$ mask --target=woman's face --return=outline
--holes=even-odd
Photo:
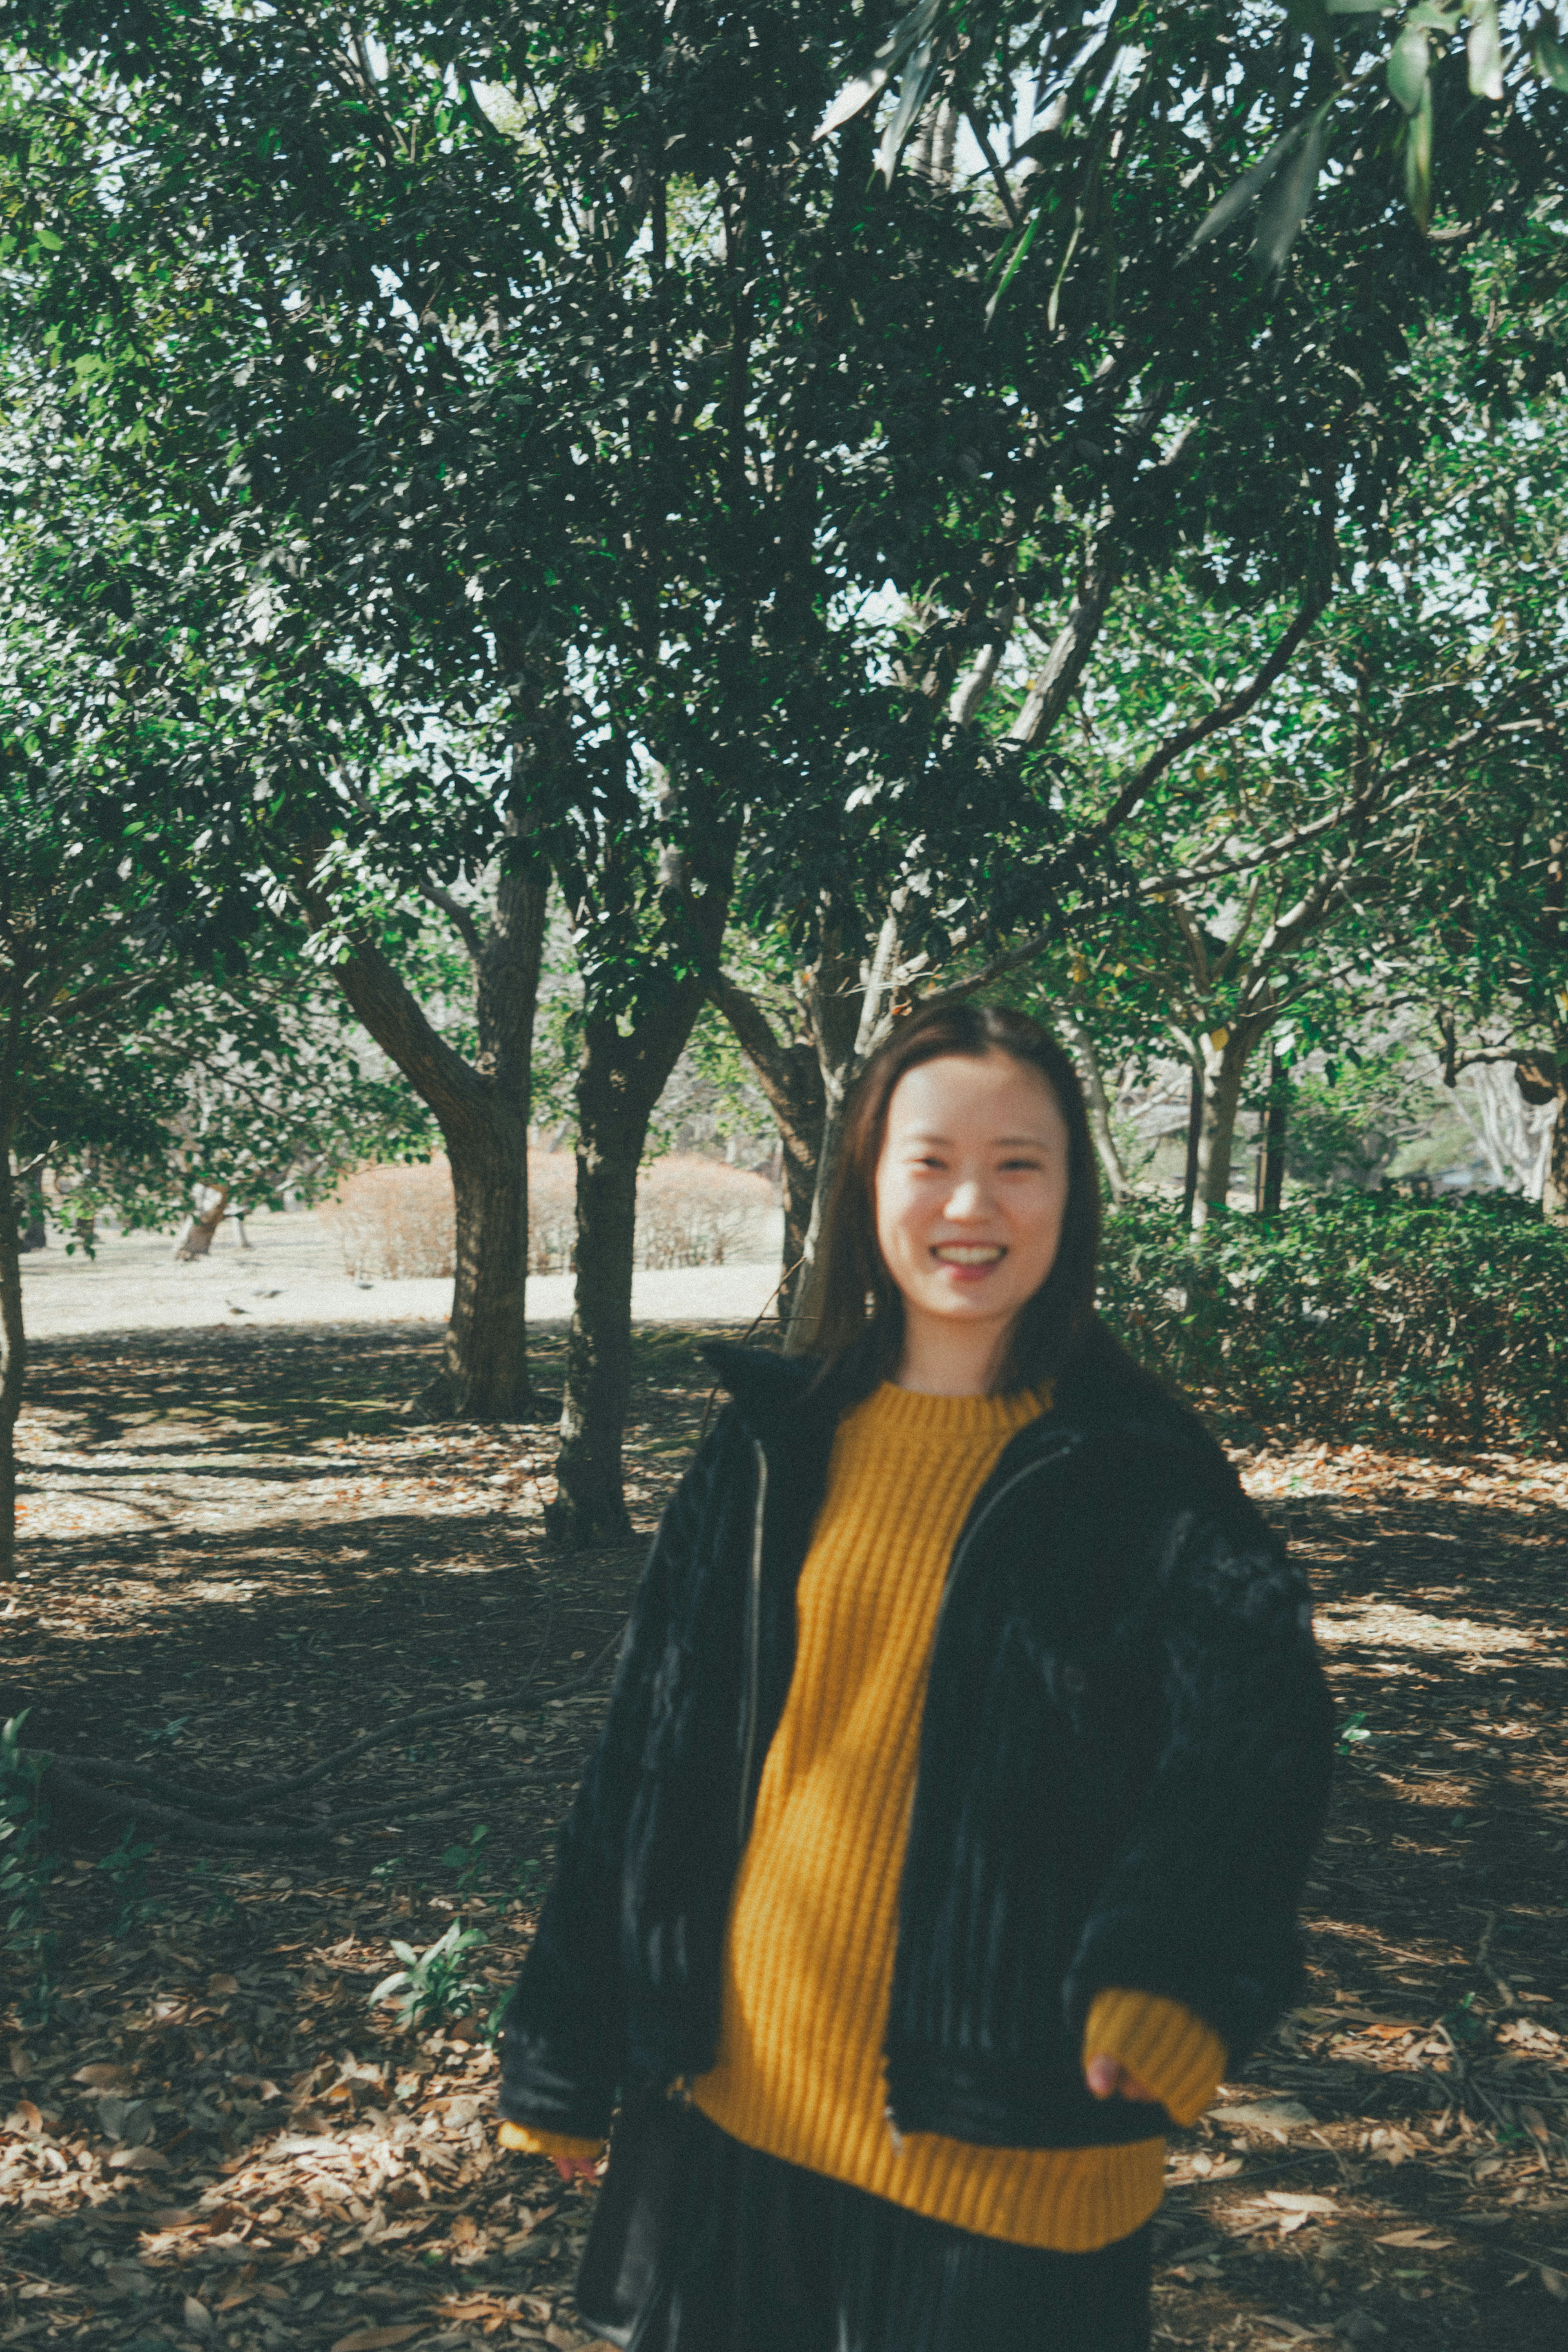
[[[925,1325],[935,1318],[956,1339],[959,1326],[991,1326],[999,1348],[1019,1312],[1044,1281],[1056,1259],[1068,1195],[1069,1136],[1066,1122],[1049,1083],[1036,1068],[997,1050],[981,1058],[946,1056],[915,1066],[896,1081],[875,1181],[876,1230],[883,1258],[904,1300],[906,1318]]]

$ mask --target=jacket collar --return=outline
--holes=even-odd
[[[818,1360],[805,1356],[787,1356],[770,1349],[722,1341],[705,1342],[700,1352],[714,1368],[748,1435],[766,1444],[801,1430],[805,1421],[817,1417],[809,1409],[817,1402],[836,1419],[838,1410],[824,1390],[811,1395],[821,1367]]]
[[[1051,1437],[1117,1432],[1133,1442],[1186,1454],[1228,1487],[1236,1485],[1236,1474],[1218,1444],[1192,1412],[1141,1370],[1096,1327],[1080,1360],[1059,1384],[1053,1410],[1013,1438],[1009,1449],[1009,1463]],[[830,1438],[842,1412],[863,1392],[842,1370],[820,1381],[821,1360],[725,1341],[706,1342],[701,1352],[714,1368],[747,1434],[770,1450],[821,1444]]]

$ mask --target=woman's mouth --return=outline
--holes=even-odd
[[[934,1254],[939,1262],[964,1267],[977,1267],[998,1263],[1006,1254],[1004,1246],[999,1244],[946,1244],[935,1245]]]

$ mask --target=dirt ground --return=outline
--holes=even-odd
[[[413,1328],[284,1325],[56,1339],[37,1349],[25,1423],[26,1574],[0,1616],[0,1716],[26,1712],[25,1746],[141,1769],[173,1809],[233,1794],[232,1822],[271,1828],[271,1844],[187,1843],[123,1781],[118,1818],[57,1796],[43,1856],[15,1864],[0,2049],[13,2087],[0,2105],[0,2344],[357,2352],[511,2341],[581,2344],[569,2288],[592,2194],[494,2146],[490,2023],[525,1948],[551,1842],[591,1742],[640,1552],[707,1402],[693,1328],[643,1328],[628,1466],[638,1544],[563,1559],[542,1539],[552,1433],[417,1427],[397,1410],[426,1373],[430,1337]],[[1251,1454],[1244,1475],[1312,1572],[1346,1738],[1333,1823],[1310,1894],[1311,1973],[1302,2005],[1172,2154],[1158,2239],[1156,2341],[1212,2348],[1338,2343],[1521,2352],[1568,2345],[1568,2136],[1563,1860],[1568,1843],[1561,1628],[1568,1469],[1499,1454],[1463,1463],[1325,1447]],[[409,2025],[377,1985],[454,1930],[473,1930],[445,2014]],[[559,1387],[558,1335],[538,1346],[540,1385]]]

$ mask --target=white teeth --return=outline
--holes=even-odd
[[[1005,1253],[999,1245],[977,1245],[947,1244],[936,1246],[936,1255],[943,1261],[963,1265],[973,1265],[997,1262]]]

